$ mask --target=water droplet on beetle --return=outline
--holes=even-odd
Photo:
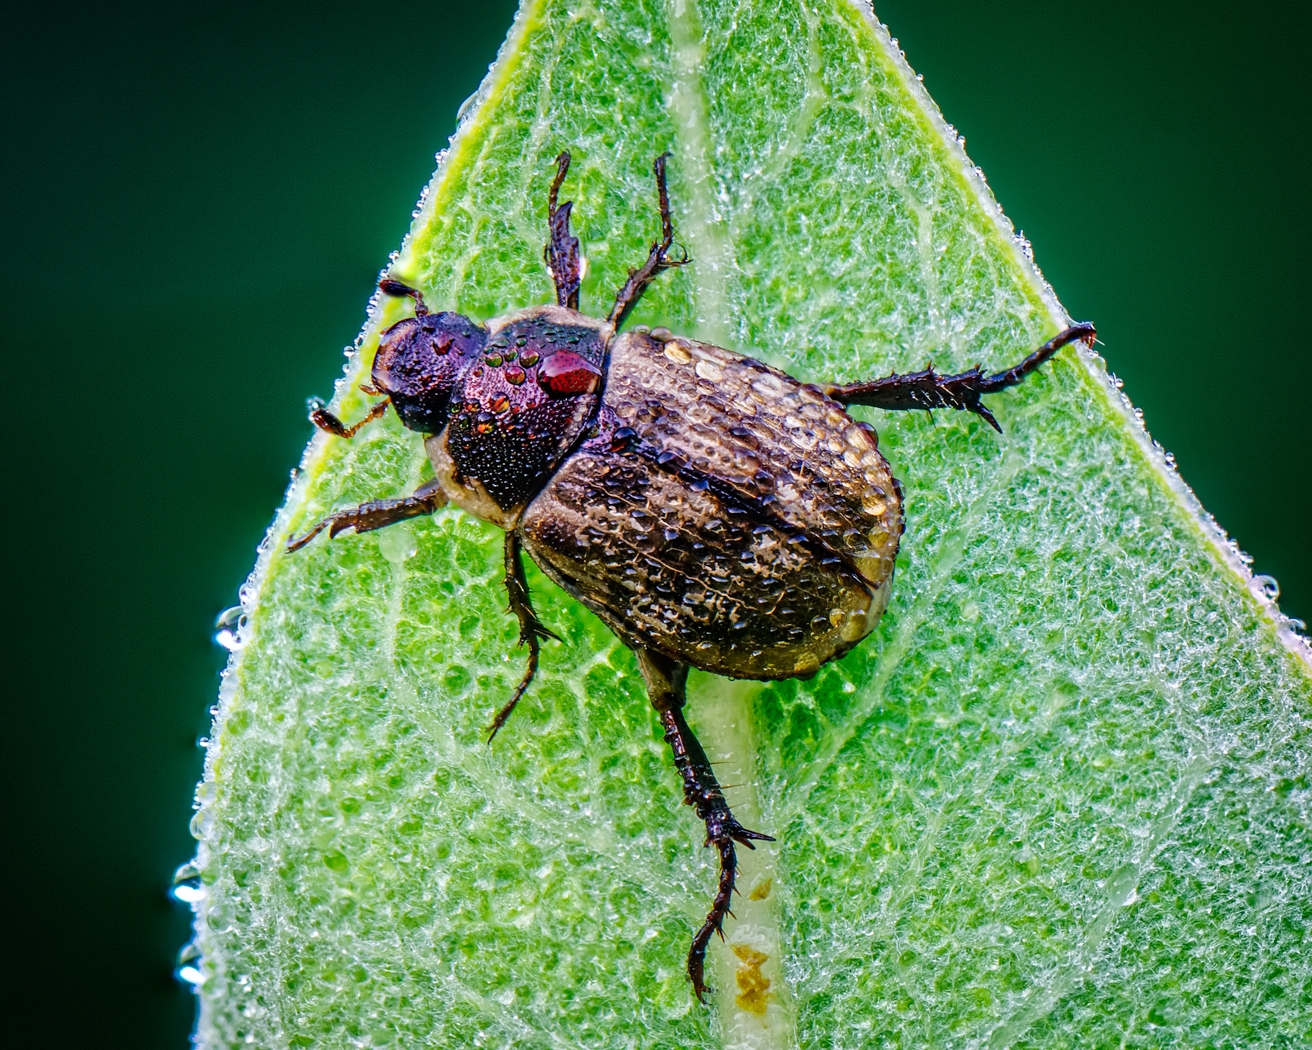
[[[863,610],[855,610],[849,613],[841,631],[841,636],[845,642],[857,642],[868,633],[871,627],[867,613]]]

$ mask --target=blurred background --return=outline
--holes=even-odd
[[[392,0],[388,5],[55,3],[8,8],[0,32],[4,125],[0,337],[12,372],[6,414],[13,505],[4,516],[17,685],[4,692],[7,1046],[185,1047],[194,999],[172,976],[174,956],[189,936],[189,914],[166,895],[173,869],[191,856],[190,803],[225,653],[212,643],[214,615],[233,602],[310,432],[304,399],[330,393],[380,268],[402,237],[461,101],[474,91],[513,18],[514,3]],[[1257,6],[1115,0],[885,0],[876,6],[991,185],[1071,314],[1096,320],[1109,364],[1206,507],[1282,588],[1285,612],[1312,621],[1312,355],[1302,319],[1309,300],[1309,90],[1305,71],[1312,6],[1281,0]]]

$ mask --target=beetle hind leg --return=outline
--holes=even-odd
[[[619,328],[640,299],[647,286],[664,270],[685,265],[691,261],[685,251],[678,260],[666,257],[673,243],[673,229],[666,180],[666,163],[670,155],[667,151],[653,161],[653,171],[657,182],[658,198],[662,228],[662,239],[652,244],[648,258],[642,266],[632,271],[617,295],[615,303],[607,319],[615,328]]]
[[[507,531],[505,539],[504,553],[505,561],[505,583],[509,601],[509,608],[516,616],[520,625],[519,646],[529,645],[529,657],[527,669],[510,699],[497,713],[488,729],[489,744],[509,718],[519,701],[523,697],[536,674],[538,667],[541,641],[545,639],[560,640],[559,636],[542,625],[531,605],[522,559],[520,537],[516,531]]]
[[[843,385],[821,385],[827,396],[843,404],[861,404],[888,410],[905,410],[947,408],[969,411],[981,417],[1001,434],[1001,428],[991,412],[980,400],[983,395],[995,393],[1018,384],[1063,347],[1078,340],[1091,347],[1096,335],[1094,325],[1084,322],[1067,328],[1010,369],[991,375],[976,367],[957,375],[945,375],[935,372],[931,365],[922,371],[900,375],[896,373],[868,382]]]
[[[716,847],[720,858],[720,870],[716,892],[706,919],[692,940],[687,959],[687,972],[697,998],[704,1003],[708,989],[705,983],[705,953],[711,938],[716,933],[724,940],[723,921],[730,913],[731,896],[734,892],[737,866],[735,843],[754,849],[753,841],[774,841],[773,837],[746,829],[733,816],[705,753],[683,714],[688,667],[644,648],[636,648],[636,653],[647,687],[650,700],[665,728],[665,739],[671,746],[675,765],[683,781],[685,804],[692,806],[706,826],[706,845]]]

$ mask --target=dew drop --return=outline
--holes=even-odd
[[[478,99],[478,92],[476,91],[465,99],[458,108],[456,118],[458,122],[462,121],[474,106]],[[436,156],[439,162],[444,159],[443,154],[447,151],[443,151]]]
[[[400,523],[380,532],[378,543],[380,552],[389,563],[402,564],[418,552],[418,542],[411,527],[406,523]]]
[[[855,610],[848,614],[847,620],[842,629],[841,636],[845,642],[854,643],[864,637],[870,630],[869,618],[866,612],[862,610]]]
[[[677,364],[685,365],[691,362],[692,356],[687,349],[677,342],[670,340],[665,343],[664,348],[664,354],[668,359]]]
[[[173,877],[170,895],[176,900],[186,905],[190,906],[206,897],[206,892],[201,882],[200,871],[194,861],[189,861],[178,868]]]
[[[1254,575],[1253,582],[1259,589],[1263,598],[1268,601],[1276,601],[1280,594],[1280,588],[1278,583],[1275,578],[1269,575]]]
[[[248,621],[242,606],[234,606],[223,611],[215,621],[216,633],[214,637],[215,642],[230,652],[236,652],[244,646],[246,641],[243,635]]]
[[[204,899],[206,895],[205,891],[198,880],[179,883],[172,888],[171,893],[174,899],[184,904],[191,905]]]
[[[187,944],[179,951],[174,972],[178,980],[196,989],[203,983],[204,977],[201,971],[201,955],[198,945],[193,941]]]
[[[720,383],[723,379],[723,373],[720,367],[713,361],[706,359],[699,360],[695,367],[696,374],[707,381],[714,383]]]

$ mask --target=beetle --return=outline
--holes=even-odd
[[[334,513],[286,547],[294,552],[321,532],[370,531],[453,504],[504,530],[505,587],[529,656],[523,678],[491,723],[489,741],[505,723],[536,674],[542,640],[553,637],[533,611],[522,562],[524,549],[548,577],[598,615],[635,654],[684,790],[721,862],[711,908],[688,948],[687,973],[696,997],[705,1002],[704,953],[728,914],[737,869],[736,848],[773,837],[743,827],[734,817],[709,761],[683,713],[689,667],[745,680],[806,679],[862,641],[886,608],[904,522],[902,490],[879,450],[876,430],[845,411],[853,403],[891,410],[949,408],[971,412],[1002,432],[981,397],[1016,385],[1067,344],[1096,338],[1092,323],[1071,325],[1010,369],[989,375],[978,366],[953,376],[926,369],[854,384],[807,384],[757,360],[659,328],[622,329],[646,287],[662,272],[689,264],[687,252],[671,257],[674,235],[666,183],[667,152],[653,161],[662,234],[641,266],[631,271],[604,320],[579,312],[582,259],[569,225],[573,201],[558,202],[571,157],[560,153],[548,195],[545,261],[555,286],[556,304],[527,307],[481,324],[455,312],[430,310],[419,290],[387,276],[378,283],[383,294],[411,298],[415,313],[383,331],[364,392],[381,397],[361,420],[349,426],[320,406],[310,416],[318,427],[345,439],[392,407],[405,427],[423,433],[435,477],[407,497],[373,501]]]

